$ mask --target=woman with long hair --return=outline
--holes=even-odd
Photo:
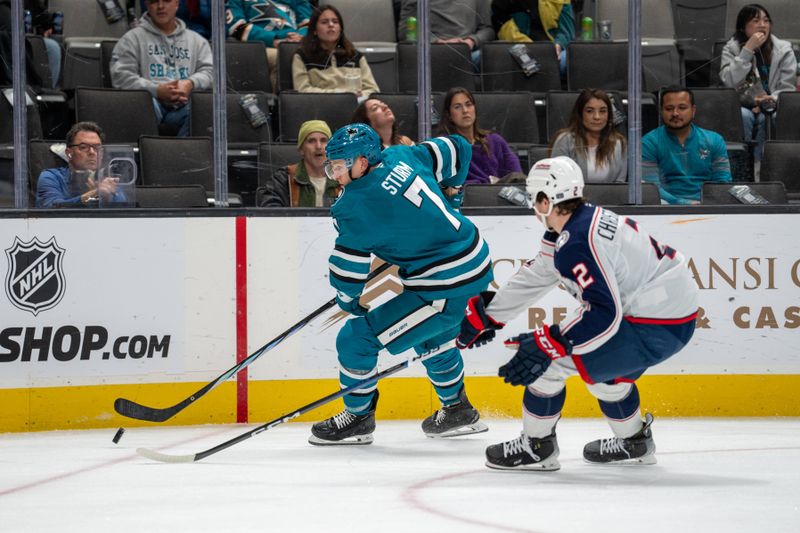
[[[393,145],[403,145],[410,146],[415,143],[408,137],[399,133],[396,119],[394,114],[389,106],[377,97],[369,97],[360,104],[355,110],[350,123],[361,123],[369,125],[379,134],[384,148]]]
[[[568,126],[558,131],[551,147],[551,157],[568,156],[579,164],[586,183],[625,182],[627,178],[627,150],[625,137],[614,128],[611,100],[603,90],[589,88],[581,91],[573,107]]]
[[[485,184],[496,183],[512,172],[521,173],[522,169],[518,158],[501,135],[480,128],[477,119],[477,108],[473,94],[468,89],[461,87],[453,87],[447,93],[444,100],[439,127],[439,133],[449,135],[458,134],[466,138],[472,146],[472,156],[466,184]]]
[[[352,92],[360,98],[368,96],[379,89],[366,59],[353,45],[344,33],[344,22],[337,8],[330,5],[321,5],[312,13],[308,31],[302,41],[300,49],[294,55],[292,64],[293,86],[298,92]]]
[[[789,42],[779,39],[771,32],[771,18],[765,7],[759,4],[748,4],[741,9],[737,16],[735,33],[725,46],[722,53],[720,73],[720,79],[725,86],[736,88],[740,94],[741,110],[745,141],[755,139],[757,143],[754,152],[754,159],[760,162],[765,138],[765,113],[774,113],[776,109],[777,96],[781,91],[796,91],[797,75],[797,61]]]

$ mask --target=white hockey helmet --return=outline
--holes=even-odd
[[[576,198],[582,198],[584,183],[582,171],[576,162],[567,156],[559,156],[554,158],[547,158],[537,161],[529,172],[526,182],[526,188],[531,200],[531,205],[535,207],[537,194],[543,191],[550,201],[550,207],[547,213],[537,213],[543,216],[547,216],[551,214],[554,205]]]

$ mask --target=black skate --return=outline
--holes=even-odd
[[[493,469],[508,470],[530,470],[553,471],[561,469],[558,461],[559,449],[555,433],[543,438],[535,438],[529,437],[523,432],[519,437],[513,440],[489,446],[486,450],[486,466]]]
[[[466,396],[463,386],[459,394],[459,403],[443,407],[425,419],[422,423],[422,429],[428,438],[444,438],[485,432],[489,430],[485,424],[479,421],[480,415],[477,410],[473,407]]]
[[[594,464],[656,464],[655,447],[650,428],[654,418],[650,413],[646,413],[644,426],[637,434],[628,438],[620,438],[616,437],[605,439],[596,440],[587,444],[584,448],[583,455],[586,462]]]
[[[375,397],[368,413],[361,415],[355,415],[346,410],[328,419],[314,424],[311,429],[312,435],[309,439],[309,443],[315,445],[367,445],[373,442],[372,434],[375,429],[375,410],[378,397],[377,392]]]

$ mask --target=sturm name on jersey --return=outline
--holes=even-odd
[[[415,173],[412,167],[401,161],[393,168],[388,176],[382,181],[381,186],[392,195],[396,195],[403,184]]]
[[[45,362],[49,360],[64,362],[74,361],[155,358],[153,357],[168,358],[171,335],[127,335],[111,338],[107,329],[98,325],[89,325],[82,328],[72,325],[58,326],[32,327],[10,327],[0,330],[0,363],[25,362]]]

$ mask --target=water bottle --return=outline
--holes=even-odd
[[[53,33],[59,35],[63,34],[63,28],[64,12],[58,11],[53,14]]]
[[[599,23],[599,34],[600,40],[605,41],[612,41],[612,22],[609,20],[601,20]]]
[[[417,18],[412,16],[406,20],[406,40],[411,41],[417,41]]]
[[[582,18],[581,23],[581,39],[584,41],[592,41],[594,38],[594,32],[593,19],[587,16]]]
[[[240,105],[247,117],[253,128],[259,128],[268,123],[268,118],[264,112],[260,107],[256,95],[252,94],[245,94],[240,97]]]
[[[98,4],[99,4],[108,23],[112,24],[122,19],[125,15],[117,0],[97,0]]]
[[[32,14],[30,10],[24,10],[24,26],[26,34],[33,34],[32,19]]]

